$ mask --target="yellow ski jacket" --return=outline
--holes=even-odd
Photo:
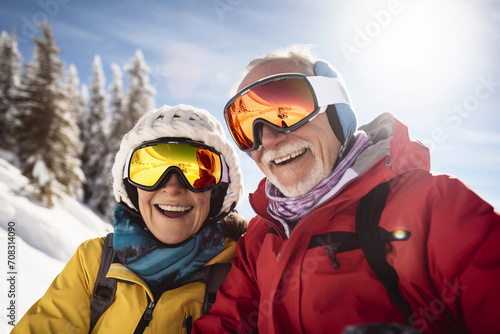
[[[61,273],[57,276],[46,292],[44,296],[31,307],[14,328],[11,333],[53,334],[66,333],[88,333],[90,326],[90,307],[95,283],[100,264],[100,260],[104,242],[104,238],[94,238],[86,241],[80,245]],[[102,315],[91,333],[133,333],[140,321],[148,305],[148,299],[153,300],[153,295],[146,283],[134,273],[121,264],[113,262],[106,276],[118,279],[115,301],[111,305]],[[163,293],[159,300],[155,301],[156,305],[153,311],[151,321],[143,333],[188,333],[185,324],[186,319],[194,321],[202,315],[202,306],[205,294],[205,283],[199,282],[193,282]],[[230,262],[235,254],[235,240],[226,237],[224,250],[205,265]]]

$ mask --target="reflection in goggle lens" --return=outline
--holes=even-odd
[[[129,179],[134,183],[145,188],[149,187],[153,188],[167,170],[171,167],[178,167],[191,187],[199,190],[212,187],[218,184],[221,178],[222,172],[221,158],[218,154],[207,149],[179,143],[161,143],[154,145],[148,146],[137,149],[133,154],[130,161],[129,172]]]
[[[310,88],[304,80],[296,78],[289,78],[268,83],[254,88],[236,99],[227,109],[225,113],[226,120],[230,131],[237,145],[242,149],[248,149],[252,147],[254,142],[253,129],[253,124],[256,119],[262,119],[278,127],[285,128],[295,125],[309,116],[315,109],[314,99]]]

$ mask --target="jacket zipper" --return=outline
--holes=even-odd
[[[151,301],[148,305],[146,310],[144,314],[144,319],[148,321],[151,321],[152,319],[152,313],[155,306],[155,302],[153,301]]]
[[[285,234],[283,230],[283,227],[279,224],[273,224],[275,223],[258,214],[256,215],[263,220],[265,222],[272,228],[273,228],[281,239],[283,241],[287,240],[288,239]]]
[[[149,295],[147,295],[147,300],[148,304],[146,309],[143,315],[134,332],[134,334],[139,334],[143,333],[145,329],[149,324],[153,317],[152,316],[153,311],[156,305],[156,303],[150,299]]]

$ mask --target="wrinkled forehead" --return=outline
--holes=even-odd
[[[247,86],[265,77],[276,74],[283,73],[302,73],[302,71],[298,65],[292,60],[288,59],[279,59],[275,60],[272,60],[258,65],[251,70],[244,78],[238,88],[238,91]]]

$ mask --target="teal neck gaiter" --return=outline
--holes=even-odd
[[[161,286],[174,284],[194,273],[224,249],[224,238],[221,228],[217,222],[202,227],[196,235],[177,245],[167,245],[156,239],[150,231],[140,226],[145,226],[144,222],[137,221],[138,219],[119,204],[114,212],[114,233],[113,246],[116,255],[122,264],[134,272],[146,282],[152,291],[158,291]]]

